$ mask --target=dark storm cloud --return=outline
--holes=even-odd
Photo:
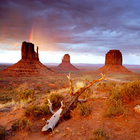
[[[21,42],[28,39],[33,25],[34,27],[34,32],[37,40],[42,40],[42,44],[52,43],[55,46],[54,49],[63,51],[64,50],[90,53],[94,53],[103,55],[110,49],[120,49],[123,53],[127,54],[132,53],[136,54],[140,54],[139,43],[140,45],[140,17],[139,19],[140,11],[140,1],[138,0],[102,0],[44,0],[0,0],[0,41],[9,44],[16,42],[20,43]],[[52,49],[51,48],[43,46],[42,50]]]

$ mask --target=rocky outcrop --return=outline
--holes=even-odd
[[[70,55],[69,54],[65,54],[62,59],[62,63],[60,63],[57,67],[53,68],[56,70],[63,71],[76,71],[80,70],[78,69],[71,64],[70,61]]]
[[[122,52],[121,54],[120,50],[110,50],[105,56],[105,65],[101,68],[98,70],[104,73],[132,73],[132,72],[125,68],[122,64],[123,59],[122,58]]]
[[[30,43],[28,43],[24,41],[22,44],[21,51],[22,60],[23,59],[35,59],[39,60],[38,53],[38,46],[37,48],[37,52],[34,51],[34,44]]]
[[[118,50],[111,50],[106,54],[105,59],[105,65],[122,65],[122,55],[120,51]]]
[[[21,60],[19,61],[15,64],[1,71],[0,72],[0,76],[15,77],[25,77],[34,76],[49,75],[54,73],[54,71],[53,71],[47,67],[42,64],[39,60],[38,46],[37,48],[37,52],[34,51],[34,44],[30,43],[28,43],[24,41],[22,44],[21,49]]]
[[[69,54],[65,54],[62,59],[62,63],[70,63],[70,55]]]

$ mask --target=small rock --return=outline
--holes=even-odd
[[[69,130],[71,128],[67,127],[66,126],[66,130]]]

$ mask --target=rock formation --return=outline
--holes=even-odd
[[[0,72],[0,76],[17,77],[21,77],[36,76],[45,75],[54,73],[54,71],[53,71],[42,64],[39,60],[38,46],[37,48],[37,52],[34,51],[34,44],[30,43],[28,43],[24,41],[22,44],[21,51],[21,60],[19,61],[15,64],[1,71]]]
[[[122,55],[120,51],[118,50],[111,50],[106,54],[105,59],[105,65],[122,65]]]
[[[122,65],[122,60],[123,62],[122,57],[122,53],[118,50],[110,50],[105,56],[105,64],[102,68],[98,69],[104,73],[133,73],[127,69]]]
[[[70,55],[69,54],[65,54],[62,59],[62,63],[59,64],[58,67],[54,68],[55,70],[66,71],[76,71],[80,70],[78,69],[71,64],[70,61]]]
[[[21,51],[22,60],[23,59],[35,59],[39,60],[38,53],[38,46],[37,48],[37,52],[34,51],[34,44],[30,43],[28,43],[24,41],[22,44]]]

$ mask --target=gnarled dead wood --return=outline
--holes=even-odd
[[[70,95],[74,94],[73,93],[73,90],[72,83],[74,79],[75,78],[71,79],[70,76],[70,72],[68,76],[67,74],[68,81],[69,79],[70,89]]]
[[[46,121],[46,125],[42,128],[42,131],[48,131],[50,129],[52,132],[55,126],[58,122],[59,121],[61,112],[62,112],[63,103],[61,100],[61,106],[59,110],[55,112],[52,110],[52,104],[50,100],[48,98],[50,112],[54,115],[48,120],[44,120]]]
[[[50,119],[46,121],[47,123],[42,129],[42,131],[46,131],[50,129],[53,130],[53,129],[58,122],[59,121],[66,116],[68,112],[70,112],[71,109],[74,105],[75,107],[78,101],[78,98],[84,91],[90,87],[95,83],[103,80],[104,78],[105,80],[105,77],[102,73],[101,76],[103,76],[99,79],[91,81],[88,85],[86,85],[78,90],[77,92],[73,93],[72,81],[74,81],[70,79],[70,73],[69,76],[67,76],[70,83],[70,98],[66,101],[65,101],[63,105],[61,102],[61,107],[58,111],[54,113],[54,110],[53,112],[51,107],[52,105],[50,101],[49,100],[50,110],[53,114],[53,115]]]
[[[106,80],[104,75],[101,73],[101,76],[103,76],[99,79],[91,81],[88,85],[86,85],[82,88],[81,88],[75,93],[71,95],[69,99],[65,102],[64,103],[64,107],[61,113],[61,118],[63,118],[67,113],[68,111],[69,113],[70,109],[74,103],[76,106],[78,99],[78,98],[84,91],[90,87],[95,83],[103,80],[104,78]]]

